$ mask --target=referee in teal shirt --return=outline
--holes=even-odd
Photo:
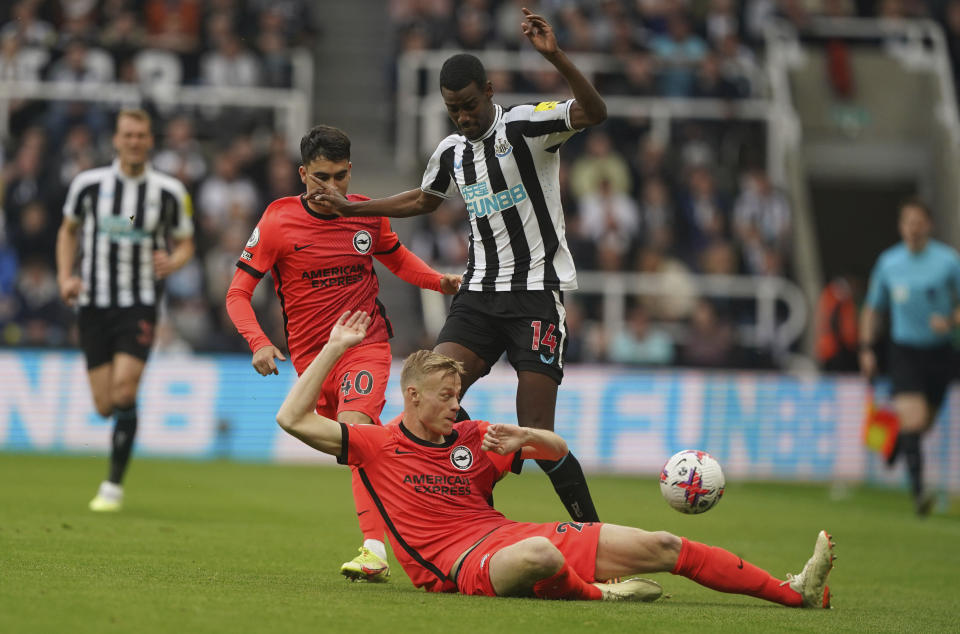
[[[905,458],[917,515],[928,515],[932,506],[932,496],[924,491],[921,437],[930,427],[944,399],[948,385],[955,374],[954,353],[950,340],[952,327],[960,322],[960,255],[953,248],[930,238],[932,219],[930,209],[915,199],[900,205],[899,231],[903,241],[881,253],[873,270],[860,322],[860,371],[870,379],[878,369],[874,347],[879,312],[889,312],[891,341],[889,365],[894,407],[900,422],[900,431],[894,456],[901,455]]]

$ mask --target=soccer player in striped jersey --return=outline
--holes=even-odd
[[[392,357],[388,340],[392,335],[391,325],[377,296],[379,287],[372,261],[374,257],[404,280],[422,288],[452,294],[458,290],[461,276],[437,273],[401,244],[386,218],[345,218],[332,214],[330,209],[306,198],[316,189],[307,175],[332,186],[346,197],[351,178],[350,141],[346,133],[322,124],[311,129],[301,140],[301,179],[307,186],[306,194],[281,198],[269,204],[241,253],[226,299],[228,315],[251,347],[253,368],[261,375],[278,374],[276,361],[286,359],[259,326],[251,302],[254,289],[269,270],[283,311],[286,337],[295,370],[300,374],[326,342],[338,317],[346,310],[363,310],[373,315],[367,339],[341,359],[316,400],[316,410],[324,416],[351,424],[379,424]],[[389,579],[383,524],[354,472],[353,490],[363,541],[359,556],[341,566],[341,573],[354,580],[380,582]],[[351,200],[367,200],[362,196],[349,194]]]
[[[407,217],[430,213],[459,190],[469,213],[471,231],[468,261],[461,291],[456,295],[434,350],[462,362],[465,368],[462,391],[484,375],[504,352],[518,373],[517,414],[521,426],[553,430],[557,390],[562,379],[566,332],[562,292],[577,288],[574,263],[566,242],[560,196],[558,149],[564,141],[581,129],[604,122],[607,109],[601,96],[558,46],[552,28],[544,18],[525,9],[521,29],[533,46],[566,80],[575,98],[505,108],[493,102],[493,88],[479,59],[464,53],[447,59],[440,72],[440,91],[450,117],[459,131],[442,140],[428,163],[420,188],[375,201],[349,201],[333,189],[322,187],[316,198],[335,207],[341,215]],[[580,465],[570,452],[556,460],[538,460],[574,521],[599,521]]]
[[[612,582],[602,580],[652,572],[671,572],[721,592],[744,594],[791,607],[830,608],[830,592],[826,582],[834,561],[832,537],[820,530],[814,552],[800,573],[780,580],[729,551],[663,532],[601,523],[561,522],[535,523],[511,521],[488,504],[495,483],[526,459],[558,459],[567,452],[563,438],[550,431],[471,420],[457,422],[462,364],[444,355],[422,349],[406,359],[400,381],[405,406],[400,423],[384,427],[344,424],[316,414],[313,406],[328,375],[345,352],[362,342],[372,319],[363,312],[345,313],[338,319],[325,346],[297,380],[277,414],[278,424],[294,437],[356,469],[387,526],[395,554],[413,583],[429,591],[488,596],[518,596],[569,600],[654,601],[663,593],[658,583],[638,577]]]
[[[90,386],[97,413],[115,418],[108,475],[90,504],[93,511],[120,511],[123,498],[122,484],[134,443],[138,422],[136,400],[140,381],[152,344],[163,279],[187,263],[194,253],[192,203],[185,187],[177,179],[152,169],[147,159],[153,146],[150,116],[143,110],[129,108],[118,113],[113,143],[117,156],[112,165],[80,172],[71,183],[63,210],[64,217],[58,233],[56,249],[57,269],[61,298],[69,305],[78,305],[80,343],[85,355]],[[74,268],[79,245],[81,254],[78,274]],[[172,251],[167,246],[168,233],[173,242]]]

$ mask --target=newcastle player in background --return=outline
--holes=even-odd
[[[519,425],[553,431],[557,391],[562,378],[566,331],[562,292],[577,288],[574,262],[566,243],[560,194],[558,150],[563,142],[578,131],[606,120],[606,103],[559,47],[551,25],[543,18],[524,8],[521,29],[535,49],[566,79],[574,98],[506,108],[493,102],[493,88],[479,59],[464,53],[447,59],[440,72],[440,91],[450,117],[458,131],[442,140],[429,161],[420,188],[375,201],[350,201],[331,188],[322,187],[317,199],[333,206],[345,217],[368,216],[409,217],[434,211],[444,199],[460,193],[466,204],[471,228],[469,257],[464,278],[434,350],[463,363],[462,393],[483,376],[505,351],[518,376],[516,403]],[[599,521],[580,464],[570,452],[557,459],[538,459],[574,521]]]
[[[351,179],[350,140],[341,130],[319,124],[302,137],[300,175],[307,193],[278,199],[269,205],[242,251],[226,300],[228,314],[253,351],[252,366],[261,375],[278,374],[276,362],[286,357],[261,329],[251,304],[253,290],[269,270],[283,310],[287,341],[294,368],[301,374],[327,340],[337,319],[346,310],[363,310],[374,316],[366,340],[343,357],[332,371],[316,403],[316,411],[329,418],[353,424],[379,424],[392,357],[388,340],[393,334],[383,306],[377,298],[379,287],[373,264],[374,256],[402,279],[417,286],[449,294],[457,292],[461,276],[439,274],[403,246],[385,218],[342,218],[308,197],[318,188],[307,175],[353,200],[368,200],[364,197],[347,193]],[[357,558],[342,565],[341,573],[354,580],[381,582],[389,578],[382,522],[354,472],[354,496],[364,543]]]
[[[86,358],[88,377],[95,408],[100,415],[115,418],[108,476],[89,505],[93,511],[120,511],[123,499],[122,484],[137,432],[137,392],[153,339],[163,279],[186,264],[194,254],[192,204],[184,185],[174,178],[153,170],[147,161],[154,142],[149,115],[141,109],[120,110],[112,142],[118,158],[111,165],[82,172],[71,181],[63,211],[64,216],[57,238],[56,252],[58,280],[62,301],[79,306],[78,319],[81,346]],[[167,248],[168,233],[174,243],[171,251]],[[79,272],[74,266],[80,246]]]

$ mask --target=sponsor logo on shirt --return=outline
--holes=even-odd
[[[403,477],[403,484],[412,485],[414,491],[418,493],[463,496],[471,495],[470,478],[466,476],[439,474],[409,474]]]
[[[468,213],[471,217],[482,217],[494,214],[514,206],[527,199],[527,193],[522,183],[509,189],[494,193],[490,193],[488,184],[485,180],[475,184],[462,187],[461,191]]]
[[[350,285],[358,282],[364,280],[364,267],[360,264],[354,264],[350,265],[338,266],[301,272],[301,279],[310,283],[313,288],[324,288]]]
[[[247,250],[243,250],[243,251],[240,256],[242,260],[248,261],[252,260],[253,254]]]

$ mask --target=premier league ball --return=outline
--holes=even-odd
[[[670,457],[663,467],[660,477],[660,487],[662,495],[669,505],[678,511],[688,514],[697,514],[702,513],[714,507],[723,495],[725,484],[725,479],[719,462],[706,452],[697,450],[683,450]]]

